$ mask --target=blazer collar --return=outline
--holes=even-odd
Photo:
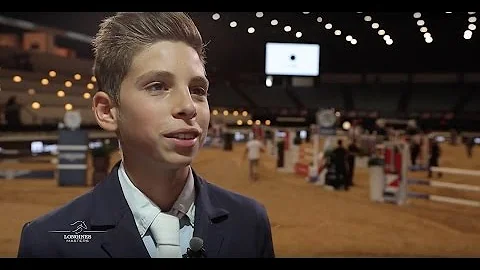
[[[225,226],[229,212],[220,206],[220,203],[215,196],[215,194],[209,186],[210,184],[199,176],[192,170],[194,174],[196,191],[195,213],[194,236],[202,238],[204,242],[204,246],[207,257],[216,257],[221,249],[225,234]]]
[[[92,192],[93,200],[93,213],[90,222],[92,230],[106,230],[107,232],[103,234],[101,246],[108,255],[112,257],[150,257],[136,227],[133,215],[129,208],[122,191],[118,176],[118,170],[120,163],[119,161],[113,168],[108,176],[95,187]],[[220,207],[220,203],[212,192],[208,182],[197,175],[192,168],[192,172],[194,176],[196,197],[195,202],[195,212],[194,235],[203,239],[207,256],[214,257],[219,253],[224,237],[224,221],[228,220],[228,211]]]

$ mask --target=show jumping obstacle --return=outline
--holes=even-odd
[[[472,206],[476,207],[480,207],[480,201],[464,199],[425,193],[410,191],[408,187],[418,185],[450,189],[469,192],[480,192],[480,185],[474,185],[462,184],[436,180],[412,179],[408,179],[407,176],[408,148],[405,143],[385,143],[383,148],[384,150],[384,178],[383,201],[401,204],[405,203],[409,199],[421,199],[439,202]],[[480,182],[480,171],[460,169],[458,168],[436,167],[431,167],[432,172],[436,172],[451,175],[479,176]]]

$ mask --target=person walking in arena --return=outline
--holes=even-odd
[[[341,188],[345,190],[349,190],[348,179],[348,159],[347,161],[348,152],[343,145],[342,138],[337,141],[337,147],[333,151],[331,155],[332,162],[335,166],[335,182],[333,186],[337,190]]]
[[[259,139],[259,134],[257,133],[253,133],[252,139],[247,142],[244,154],[244,158],[247,157],[249,162],[249,180],[254,181],[258,180],[258,170],[261,153],[265,152],[265,148],[263,144]]]
[[[441,155],[441,149],[439,143],[433,138],[432,137],[430,144],[430,152],[428,164],[428,178],[431,178],[433,173],[432,171],[432,167],[436,167],[439,166],[439,159]],[[442,177],[442,173],[438,171],[438,178]]]
[[[89,192],[42,216],[25,223],[21,231],[18,254],[20,258],[46,257],[119,258],[134,257],[138,258],[227,257],[275,257],[270,224],[266,209],[262,204],[253,199],[217,186],[201,176],[192,168],[192,163],[205,140],[210,120],[210,111],[207,95],[209,86],[205,66],[205,46],[200,33],[192,19],[184,12],[121,12],[104,20],[94,40],[94,74],[97,80],[99,91],[94,95],[92,103],[94,117],[101,128],[117,135],[123,158],[115,165],[110,174]]]
[[[348,163],[347,182],[347,186],[350,187],[354,185],[353,178],[354,180],[355,170],[355,162],[356,156],[360,154],[360,149],[357,145],[357,144],[356,140],[352,140],[348,147],[347,158]]]

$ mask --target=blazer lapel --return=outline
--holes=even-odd
[[[217,257],[221,249],[224,238],[224,223],[228,218],[228,211],[222,208],[215,206],[216,202],[214,197],[209,192],[207,182],[194,173],[196,191],[195,214],[194,236],[202,238],[204,241],[204,246],[207,257]]]
[[[111,257],[115,258],[150,257],[146,248],[139,234],[132,214],[124,197],[118,177],[118,168],[120,163],[117,163],[107,178],[98,185],[93,191],[94,205],[94,212],[90,222],[92,230],[101,230],[106,231],[100,240],[102,249]]]
[[[130,218],[127,212],[120,220],[116,227],[107,232],[104,237],[104,241],[102,244],[102,248],[107,252],[110,257],[115,258],[148,258],[150,257],[136,227],[132,227],[132,222],[134,226],[135,224],[133,218],[134,217]]]

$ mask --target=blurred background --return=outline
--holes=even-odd
[[[454,12],[190,12],[207,44],[207,72],[210,83],[211,120],[208,140],[195,165],[199,172],[214,183],[253,197],[265,204],[270,215],[275,246],[279,257],[360,256],[480,256],[480,195],[480,163],[475,152],[480,141],[480,40],[476,32],[478,12]],[[91,110],[91,99],[97,89],[96,80],[92,73],[93,56],[91,42],[102,19],[115,13],[109,12],[0,12],[0,212],[5,213],[0,220],[0,256],[15,257],[22,224],[93,188],[120,157],[114,134],[102,131],[96,123]],[[261,157],[258,182],[248,180],[248,163],[242,159],[245,144],[256,133],[268,149]],[[340,168],[330,154],[334,150],[339,139],[354,161],[344,173],[352,176],[346,192],[334,178]],[[68,128],[78,125],[75,132]]]

